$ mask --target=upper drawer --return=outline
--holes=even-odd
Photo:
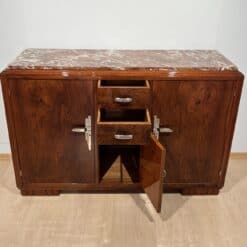
[[[151,90],[150,89],[150,83],[146,80],[135,80],[131,81],[123,80],[98,80],[97,96],[98,104],[103,107],[116,107],[139,108],[149,108]]]

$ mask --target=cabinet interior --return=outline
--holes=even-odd
[[[101,80],[99,83],[99,87],[148,87],[147,82],[144,80]]]
[[[98,149],[99,159],[99,174],[100,182],[104,182],[111,181],[126,183],[135,183],[139,182],[139,172],[140,150],[140,146],[136,145],[99,145]]]
[[[99,111],[99,121],[102,122],[144,122],[148,121],[147,111],[144,109],[107,109],[101,108]]]

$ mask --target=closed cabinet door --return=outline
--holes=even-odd
[[[229,120],[229,115],[232,107],[234,86],[233,81],[153,81],[153,114],[159,118],[160,122],[160,126],[159,141],[166,146],[166,171],[167,169],[166,183],[175,184],[201,183],[204,184],[216,184],[219,178],[225,147],[230,141],[228,134],[232,125]]]
[[[90,120],[90,116],[93,116],[93,85],[92,81],[66,80],[10,80],[9,83],[13,118],[20,165],[22,172],[24,183],[90,183],[95,181],[94,166],[93,144],[94,136],[91,136],[91,146],[90,143],[90,137],[86,131],[87,142],[85,136],[85,119]]]

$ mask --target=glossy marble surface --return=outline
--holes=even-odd
[[[20,54],[13,62],[8,65],[8,69],[73,69],[77,70],[98,69],[121,70],[144,69],[152,70],[183,69],[215,70],[237,70],[237,67],[217,51],[213,50],[100,50],[66,49],[27,49]]]

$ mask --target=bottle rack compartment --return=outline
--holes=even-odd
[[[130,145],[99,145],[98,149],[99,159],[99,174],[100,182],[112,182],[131,183],[135,183],[139,182],[139,168],[140,150],[140,146],[136,145],[128,146]]]

